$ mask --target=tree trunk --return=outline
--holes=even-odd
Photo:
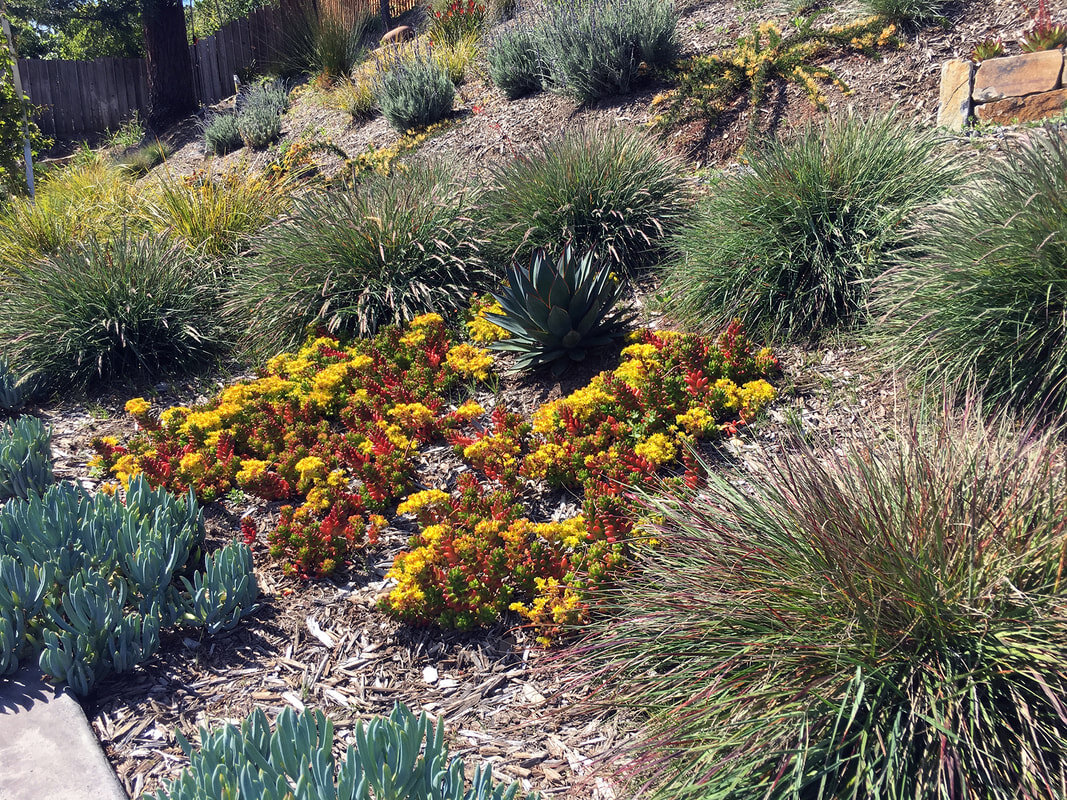
[[[383,29],[383,33],[392,29],[392,22],[390,10],[390,0],[380,0],[380,11]]]
[[[196,110],[197,106],[193,84],[193,75],[185,24],[185,16],[181,0],[144,0],[143,15],[150,106],[149,121],[155,128],[172,122]]]

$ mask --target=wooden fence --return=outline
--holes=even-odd
[[[136,112],[145,117],[149,110],[146,61],[142,59],[100,58],[92,61],[20,59],[19,63],[24,91],[39,110],[35,118],[43,133],[58,138],[113,130]],[[212,105],[234,94],[234,75],[248,71],[263,72],[275,67],[292,31],[294,22],[303,11],[302,0],[283,0],[280,4],[258,9],[245,18],[227,23],[213,35],[199,39],[190,48],[195,93],[201,105]],[[339,16],[349,24],[361,13],[378,13],[379,0],[313,0],[321,13]],[[391,0],[391,13],[396,17],[414,8],[421,0]]]

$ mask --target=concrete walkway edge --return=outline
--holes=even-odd
[[[79,703],[67,689],[59,690],[42,680],[39,670],[23,669],[14,675],[0,679],[0,800],[128,800],[95,735]]]

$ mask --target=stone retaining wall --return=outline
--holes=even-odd
[[[942,63],[938,124],[955,129],[961,129],[972,121],[1004,124],[1035,121],[1063,114],[1067,108],[1067,89],[1064,85],[1066,52],[1060,49],[989,59],[976,64],[967,60],[952,60]]]

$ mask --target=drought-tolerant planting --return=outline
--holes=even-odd
[[[631,773],[657,798],[770,798],[1051,797],[1066,778],[1059,744],[1064,734],[1062,571],[1067,484],[1060,428],[1039,431],[972,405],[910,420],[888,437],[863,436],[832,453],[815,452],[800,444],[765,458],[742,486],[712,472],[701,491],[674,490],[643,501],[657,547],[644,549],[637,569],[599,597],[611,609],[574,652],[577,668],[594,671],[604,701],[647,714],[630,761]]]
[[[914,370],[934,387],[973,382],[993,401],[1058,415],[1067,411],[1067,327],[1063,299],[1067,278],[1067,144],[1062,131],[1037,131],[1029,145],[1013,148],[1005,161],[994,161],[963,195],[929,210],[918,223],[899,264],[878,283],[879,329],[894,360]]]
[[[169,129],[135,116],[94,149],[62,149],[37,162],[37,196],[0,197],[0,672],[39,670],[79,694],[130,795],[166,800],[232,797],[511,800],[534,789],[555,796],[802,800],[1060,800],[1066,786],[1062,595],[1067,487],[1063,310],[1067,153],[1062,125],[995,128],[982,106],[998,70],[1032,62],[1019,91],[1053,104],[1061,89],[1062,22],[1044,1],[999,30],[982,6],[901,0],[821,7],[629,0],[532,3],[442,0],[356,9],[347,1],[266,8],[227,28],[228,2],[207,15],[234,67],[236,94]],[[944,68],[940,118],[978,114],[967,135],[936,129],[928,69],[973,47],[980,67],[958,60]],[[245,65],[237,41],[283,19],[284,35]],[[4,141],[21,125],[9,101],[0,120]]]
[[[28,499],[9,501],[0,508],[0,675],[14,671],[21,661],[38,660],[43,672],[84,696],[107,674],[128,672],[159,649],[161,630],[177,625],[214,632],[234,626],[242,615],[252,610],[259,591],[252,573],[251,554],[243,544],[233,543],[206,557],[200,551],[204,536],[203,514],[191,496],[181,501],[161,489],[152,490],[143,477],[131,481],[124,501],[101,492],[95,496],[64,482]]]
[[[229,725],[217,730],[201,729],[199,750],[183,740],[182,745],[192,763],[182,776],[156,795],[154,800],[214,800],[233,786],[264,800],[286,800],[292,796],[290,784],[297,781],[322,800],[508,800],[522,796],[517,783],[494,782],[491,765],[478,765],[469,789],[466,785],[464,758],[450,757],[441,720],[435,725],[424,713],[417,716],[399,703],[389,716],[356,725],[355,744],[349,747],[343,760],[334,758],[334,725],[319,711],[295,714],[290,708],[278,715],[273,732],[266,716],[258,709],[238,726]]]
[[[666,238],[676,231],[688,215],[689,203],[680,162],[662,152],[652,138],[618,127],[603,129],[588,126],[546,141],[537,151],[501,163],[495,170],[492,183],[480,201],[481,228],[487,232],[487,249],[495,267],[501,271],[513,260],[527,262],[536,248],[558,251],[562,242],[570,242],[576,250],[594,250],[615,263],[622,277],[656,263],[662,255]]]
[[[940,147],[937,135],[884,115],[867,120],[850,117],[809,126],[791,139],[771,143],[750,158],[751,170],[723,179],[699,207],[694,219],[677,237],[675,255],[665,272],[664,306],[668,312],[692,325],[715,329],[735,317],[776,339],[814,337],[834,327],[852,325],[863,318],[869,281],[886,267],[886,253],[901,242],[904,225],[917,210],[943,196],[959,174]]]
[[[345,335],[373,333],[382,324],[409,320],[421,313],[460,308],[472,288],[485,280],[479,243],[471,223],[471,194],[444,165],[424,165],[386,177],[372,176],[352,190],[307,196],[296,201],[290,214],[255,237],[255,255],[245,266],[232,302],[234,317],[244,318],[253,338],[275,349],[290,347],[302,341],[309,326],[321,325],[328,333]]]
[[[160,235],[125,233],[107,241],[91,238],[40,261],[28,263],[7,279],[5,303],[0,304],[0,338],[4,339],[6,355],[33,381],[54,387],[97,383],[117,378],[146,377],[192,369],[214,359],[229,346],[231,338],[219,319],[220,300],[208,268],[183,246]]]

